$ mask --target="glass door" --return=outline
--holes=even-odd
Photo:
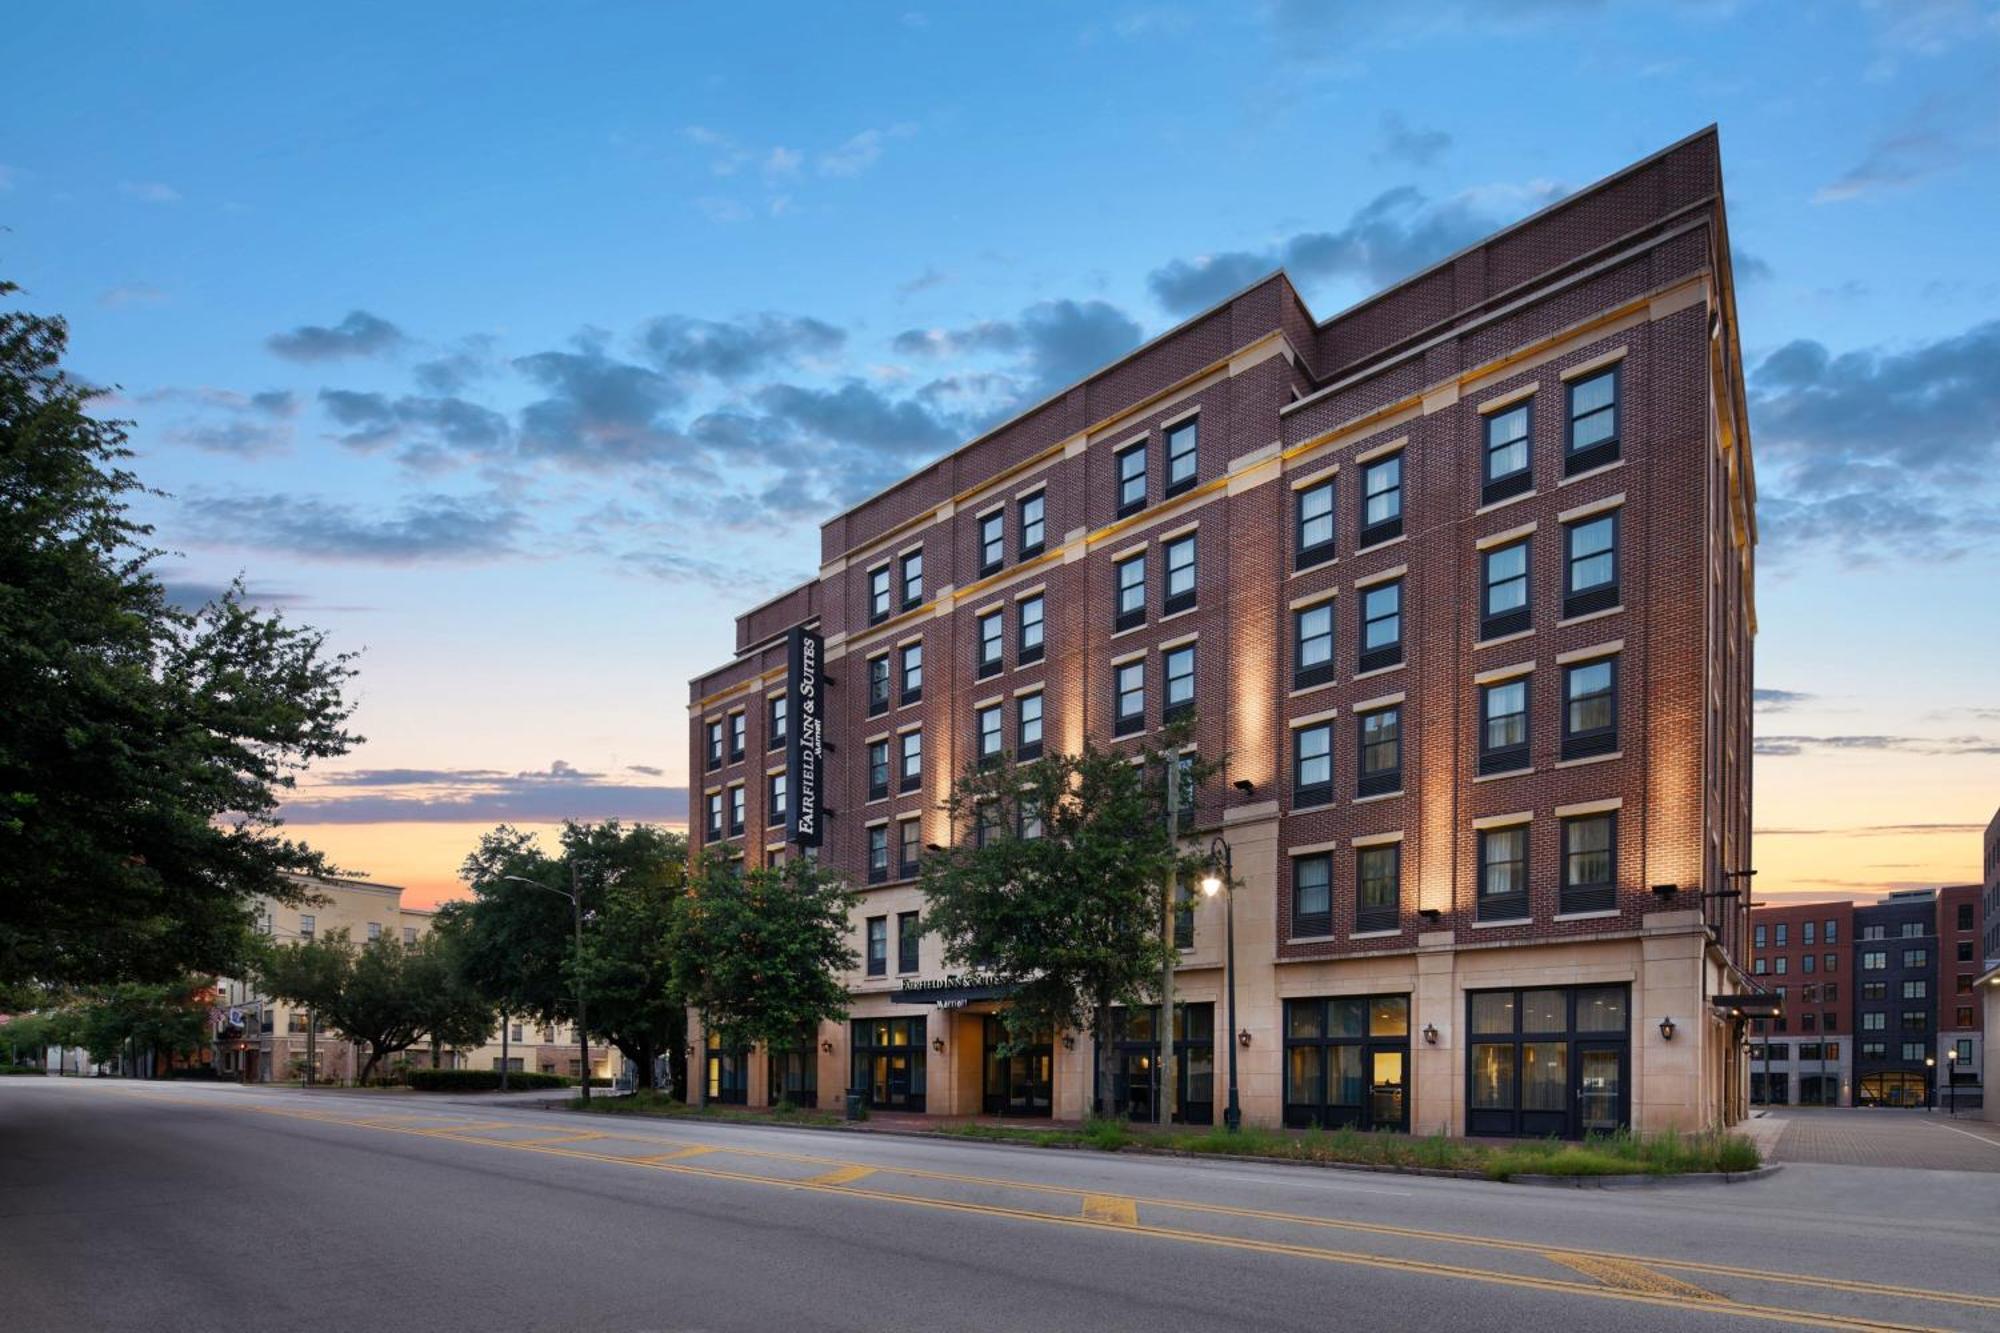
[[[1576,1085],[1575,1096],[1577,1136],[1612,1133],[1625,1127],[1627,1094],[1625,1070],[1626,1049],[1623,1043],[1577,1042],[1575,1048]]]
[[[1401,1049],[1370,1048],[1369,1128],[1399,1130],[1407,1129],[1407,1111],[1406,1052]]]

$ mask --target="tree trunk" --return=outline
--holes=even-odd
[[[369,1054],[368,1058],[357,1076],[357,1087],[365,1087],[370,1076],[385,1052],[371,1042],[369,1046]]]
[[[1093,1101],[1094,1114],[1109,1116],[1114,1114],[1116,1104],[1111,1044],[1109,1040],[1110,1024],[1110,1008],[1108,996],[1100,995],[1097,999],[1095,1025],[1092,1036],[1096,1066],[1096,1091]]]

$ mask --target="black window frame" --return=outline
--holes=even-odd
[[[921,701],[923,693],[923,643],[921,639],[911,643],[900,645],[896,651],[897,667],[898,701],[900,707]],[[915,677],[915,684],[910,683],[913,673]]]
[[[1117,451],[1114,456],[1117,504],[1116,513],[1120,518],[1139,512],[1145,508],[1148,502],[1150,469],[1147,455],[1149,440],[1141,440]],[[1137,498],[1129,497],[1127,493],[1134,481],[1138,483]],[[1135,457],[1138,461],[1137,472],[1133,473],[1129,461]]]
[[[888,882],[890,876],[889,825],[885,822],[869,825],[865,831],[865,850],[868,884],[880,884]],[[879,974],[871,971],[871,975]]]
[[[900,975],[919,971],[921,929],[920,924],[920,913],[916,911],[897,912],[897,970]]]
[[[718,770],[724,766],[724,757],[725,749],[723,720],[718,718],[705,723],[706,768],[710,771]]]
[[[706,793],[705,820],[706,837],[710,840],[719,840],[724,837],[725,819],[725,802],[721,791]]]
[[[745,832],[747,815],[747,796],[744,784],[739,781],[725,789],[728,836],[739,837]]]
[[[1366,844],[1355,848],[1355,888],[1354,897],[1356,934],[1397,930],[1401,928],[1401,841]],[[1372,877],[1366,870],[1371,857],[1388,857],[1389,903],[1370,906],[1365,900],[1366,888]]]
[[[1147,551],[1141,550],[1125,558],[1114,562],[1113,569],[1114,578],[1113,621],[1114,632],[1120,632],[1146,624],[1147,615]],[[1127,584],[1126,570],[1137,568],[1138,576],[1136,584]],[[1137,588],[1133,606],[1125,606],[1127,588]]]
[[[1534,490],[1533,461],[1534,415],[1532,397],[1490,411],[1483,417],[1482,483],[1481,504],[1491,504]],[[1503,473],[1494,472],[1494,461],[1498,452],[1521,445],[1523,461],[1520,466]],[[1522,419],[1522,432],[1496,441],[1494,432],[1500,422],[1513,417],[1518,412]]]
[[[1044,691],[1036,690],[1016,697],[1016,757],[1023,762],[1040,758],[1043,754],[1046,721]],[[1034,707],[1033,721],[1036,733],[1032,739],[1027,736],[1026,729],[1030,721],[1028,706],[1032,700]]]
[[[1410,1056],[1412,996],[1406,992],[1365,995],[1288,997],[1281,1008],[1282,1118],[1288,1128],[1358,1129],[1365,1131],[1408,1131],[1410,1120],[1410,1092],[1414,1085],[1414,1069]],[[1402,1077],[1394,1102],[1396,1118],[1379,1117],[1372,1065],[1377,1054],[1399,1054]],[[1331,1074],[1335,1051],[1352,1051],[1361,1076],[1357,1102],[1337,1101]],[[1361,1017],[1358,1031],[1334,1031],[1333,1006],[1358,1006]],[[1385,1001],[1400,1007],[1400,1034],[1389,1031],[1377,1032],[1375,1019]],[[1312,1071],[1306,1087],[1299,1082],[1297,1052],[1311,1052],[1305,1063]]]
[[[1563,614],[1566,619],[1612,609],[1620,604],[1622,506],[1574,520],[1564,525]],[[1610,543],[1605,552],[1593,552],[1580,558],[1588,560],[1608,555],[1611,568],[1610,579],[1580,588],[1576,586],[1576,571],[1579,560],[1576,550],[1577,535],[1583,530],[1607,522],[1610,532]]]
[[[1293,609],[1293,688],[1300,689],[1327,683],[1337,678],[1337,598],[1329,598]],[[1307,642],[1324,637],[1326,644],[1326,652],[1323,660],[1307,665],[1305,659]],[[1323,616],[1325,621],[1324,633],[1306,633],[1308,616]]]
[[[921,790],[923,778],[923,745],[921,727],[898,733],[897,760],[898,789],[902,794]],[[914,772],[911,768],[910,760],[914,753],[915,762]],[[910,742],[913,737],[915,741],[915,750],[911,751]]]
[[[1046,650],[1046,614],[1045,593],[1039,592],[1016,599],[1016,620],[1017,662],[1022,665],[1043,660]],[[1032,602],[1038,613],[1034,622],[1036,634],[1034,643],[1028,640],[1029,622],[1025,611]]]
[[[1146,663],[1144,657],[1113,664],[1113,734],[1118,737],[1145,731],[1146,702]],[[1135,712],[1127,713],[1125,709],[1125,697],[1128,692],[1124,687],[1123,678],[1127,671],[1137,671],[1138,685],[1136,691],[1139,706]]]
[[[1170,498],[1193,488],[1199,482],[1199,417],[1195,416],[1175,423],[1163,430],[1163,452],[1165,456],[1165,479],[1164,496]],[[1188,460],[1187,475],[1178,479],[1174,476],[1176,465],[1184,457]],[[1183,438],[1190,442],[1185,450],[1178,449],[1177,444]]]
[[[867,768],[867,799],[871,801],[888,798],[892,784],[893,762],[890,739],[884,738],[879,740],[867,742],[865,751]],[[880,750],[880,782],[876,781],[876,750]]]
[[[1522,632],[1531,627],[1533,606],[1533,552],[1531,535],[1488,547],[1480,551],[1480,571],[1479,640],[1488,640]],[[1520,605],[1496,612],[1493,608],[1494,593],[1500,586],[1519,583],[1522,599]],[[1520,555],[1520,572],[1495,581],[1495,563],[1498,558],[1516,553]]]
[[[1404,659],[1403,590],[1404,578],[1399,576],[1373,583],[1359,589],[1356,600],[1358,611],[1357,658],[1357,674],[1383,669],[1401,664]],[[1389,615],[1374,617],[1375,622],[1394,618],[1396,625],[1396,636],[1392,642],[1371,649],[1367,646],[1370,620],[1369,606],[1376,596],[1393,590],[1395,597],[1395,610]]]
[[[979,562],[979,576],[984,577],[998,572],[1005,566],[1005,524],[1006,508],[1002,506],[979,516],[976,521]]]
[[[889,653],[884,652],[868,657],[865,666],[866,698],[866,712],[869,717],[888,711],[891,705],[891,671]]]
[[[1026,559],[1042,553],[1046,546],[1046,490],[1019,498],[1016,505],[1020,547],[1019,558]],[[1034,506],[1034,517],[1029,517],[1030,506]]]
[[[1618,810],[1610,810],[1567,816],[1561,820],[1560,837],[1562,871],[1560,909],[1565,914],[1607,911],[1616,907],[1618,871]],[[1601,822],[1607,829],[1608,843],[1601,853],[1591,850],[1580,850],[1574,844],[1574,836],[1585,826]],[[1579,883],[1572,882],[1579,858],[1601,854],[1606,858],[1607,873],[1603,879]]]
[[[1333,903],[1335,892],[1332,856],[1330,852],[1319,852],[1290,857],[1289,911],[1290,915],[1290,939],[1328,938],[1333,936]],[[1325,910],[1307,913],[1300,910],[1301,867],[1313,863],[1325,869]]]
[[[747,718],[745,710],[739,709],[727,714],[729,759],[731,763],[739,762],[745,758],[747,751]]]
[[[1333,803],[1336,772],[1334,756],[1334,719],[1329,719],[1293,726],[1290,730],[1292,761],[1291,766],[1292,806],[1295,810],[1329,805]],[[1309,757],[1325,762],[1325,778],[1319,781],[1307,781],[1305,767],[1309,759],[1304,742],[1308,736],[1317,737],[1324,747],[1320,753]]]
[[[1357,759],[1356,768],[1356,793],[1359,798],[1400,792],[1403,787],[1402,768],[1401,703],[1360,711],[1356,716]],[[1396,760],[1393,767],[1370,771],[1368,764],[1370,748],[1393,744]],[[1370,723],[1385,717],[1394,718],[1394,734],[1387,742],[1378,738],[1371,741],[1369,735]]]
[[[901,605],[903,610],[912,610],[922,603],[924,595],[923,586],[923,550],[919,548],[905,553],[898,559],[898,570],[901,587]],[[915,567],[914,579],[911,572],[913,562]]]
[[[1190,642],[1162,649],[1162,723],[1170,723],[1192,715],[1196,706],[1197,676],[1197,644]],[[1187,683],[1187,697],[1177,702],[1173,697],[1173,689],[1176,679],[1184,679]],[[1177,677],[1173,669],[1177,658],[1185,658],[1187,670]]]
[[[789,703],[787,694],[780,693],[767,698],[766,717],[767,751],[774,751],[783,748],[789,738]]]
[[[885,562],[881,565],[870,568],[866,573],[867,589],[868,624],[873,625],[886,621],[893,612],[891,563]]]
[[[922,843],[921,820],[912,818],[900,820],[897,825],[897,853],[898,877],[902,879],[916,878],[920,868]]]
[[[1003,609],[994,609],[976,617],[975,624],[976,636],[975,678],[982,679],[997,674],[1005,668],[1005,623]],[[990,637],[987,632],[990,626],[996,630]],[[993,651],[989,656],[989,645]]]
[[[1561,758],[1569,760],[1617,753],[1619,746],[1619,653],[1611,653],[1563,665],[1562,681],[1562,713]],[[1580,729],[1574,727],[1575,711],[1580,703],[1600,698],[1607,700],[1609,720],[1605,725]],[[1580,696],[1575,693],[1574,683],[1581,673],[1601,667],[1608,668],[1609,680],[1605,690]]]
[[[1359,486],[1356,547],[1358,551],[1390,541],[1404,533],[1405,495],[1404,450],[1397,451],[1361,464],[1361,480]],[[1367,518],[1371,493],[1370,482],[1389,467],[1395,468],[1395,484],[1378,493],[1395,495],[1395,513],[1372,523]]]
[[[1532,768],[1532,697],[1533,681],[1531,672],[1520,673],[1479,685],[1477,699],[1478,752],[1477,769],[1480,776],[1526,770]],[[1489,703],[1503,691],[1517,686],[1520,690],[1520,707],[1517,713],[1506,713],[1500,717],[1520,717],[1520,739],[1499,745],[1494,744],[1492,723],[1496,720]]]
[[[1622,361],[1603,370],[1571,379],[1565,383],[1565,476],[1569,477],[1604,466],[1619,459],[1621,452],[1623,395]],[[1576,406],[1578,390],[1607,379],[1611,382],[1611,401],[1607,407],[1592,409],[1582,415],[1591,418],[1607,411],[1610,415],[1611,427],[1609,437],[1578,448],[1575,429],[1580,419]]]
[[[787,772],[766,774],[766,827],[783,825],[787,819],[789,795]]]
[[[1338,536],[1337,503],[1337,476],[1330,476],[1323,481],[1297,489],[1294,501],[1294,569],[1301,570],[1321,565],[1337,558]],[[1327,497],[1325,514],[1306,514],[1308,499],[1322,493]],[[1325,522],[1327,534],[1323,541],[1308,541],[1307,524]]]
[[[1003,701],[974,709],[974,761],[982,766],[1001,762],[1005,757],[1005,709]],[[992,740],[992,748],[990,752],[986,747],[989,734]]]
[[[1579,1094],[1585,1054],[1611,1052],[1617,1060],[1618,1094],[1614,1109],[1616,1126],[1629,1128],[1632,1102],[1632,1056],[1636,1015],[1630,982],[1584,984],[1505,987],[1494,990],[1467,990],[1462,1013],[1466,1019],[1463,1065],[1467,1126],[1470,1133],[1500,1136],[1579,1138],[1585,1133]],[[1529,1074],[1525,1048],[1543,1045],[1563,1048],[1559,1106],[1529,1106]],[[1478,1105],[1476,1072],[1482,1049],[1498,1047],[1506,1051],[1507,1106]],[[1595,995],[1617,992],[1622,1028],[1586,1027],[1584,1016],[1586,1001]],[[1510,1026],[1505,1030],[1480,1030],[1476,1017],[1480,1001],[1495,996],[1508,996]],[[1561,995],[1561,1027],[1531,1027],[1530,996],[1552,993]]]
[[[870,977],[886,976],[888,959],[888,914],[867,917],[866,922],[865,945],[866,975]]]
[[[1163,616],[1191,609],[1197,605],[1199,578],[1197,533],[1190,532],[1166,539],[1162,542],[1163,592],[1161,611]],[[1174,592],[1176,553],[1184,550],[1187,554],[1185,568],[1188,587],[1182,592]]]
[[[1477,852],[1476,919],[1482,922],[1524,920],[1529,917],[1529,877],[1532,867],[1531,824],[1525,821],[1477,830]],[[1518,887],[1502,893],[1490,892],[1488,886],[1491,869],[1500,864],[1518,864],[1520,868]],[[1502,836],[1519,836],[1520,854],[1518,859],[1496,860],[1490,853]]]

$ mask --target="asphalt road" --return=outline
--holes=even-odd
[[[2000,1175],[1795,1164],[1755,1184],[1579,1192],[1417,1177],[1061,1152],[879,1136],[561,1114],[487,1100],[63,1080],[0,1079],[0,1326],[10,1330],[890,1330],[1275,1328],[1696,1330],[1783,1327],[2000,1329]]]

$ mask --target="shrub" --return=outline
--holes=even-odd
[[[407,1074],[409,1086],[418,1091],[457,1092],[497,1091],[500,1086],[500,1070],[410,1069]],[[569,1087],[572,1081],[565,1076],[525,1071],[513,1071],[507,1075],[510,1090],[537,1090]]]
[[[217,1081],[222,1077],[214,1065],[205,1064],[183,1067],[173,1068],[162,1071],[160,1077],[168,1080],[187,1081]]]
[[[45,1068],[41,1065],[26,1063],[18,1064],[0,1064],[0,1076],[41,1076],[46,1074]]]

